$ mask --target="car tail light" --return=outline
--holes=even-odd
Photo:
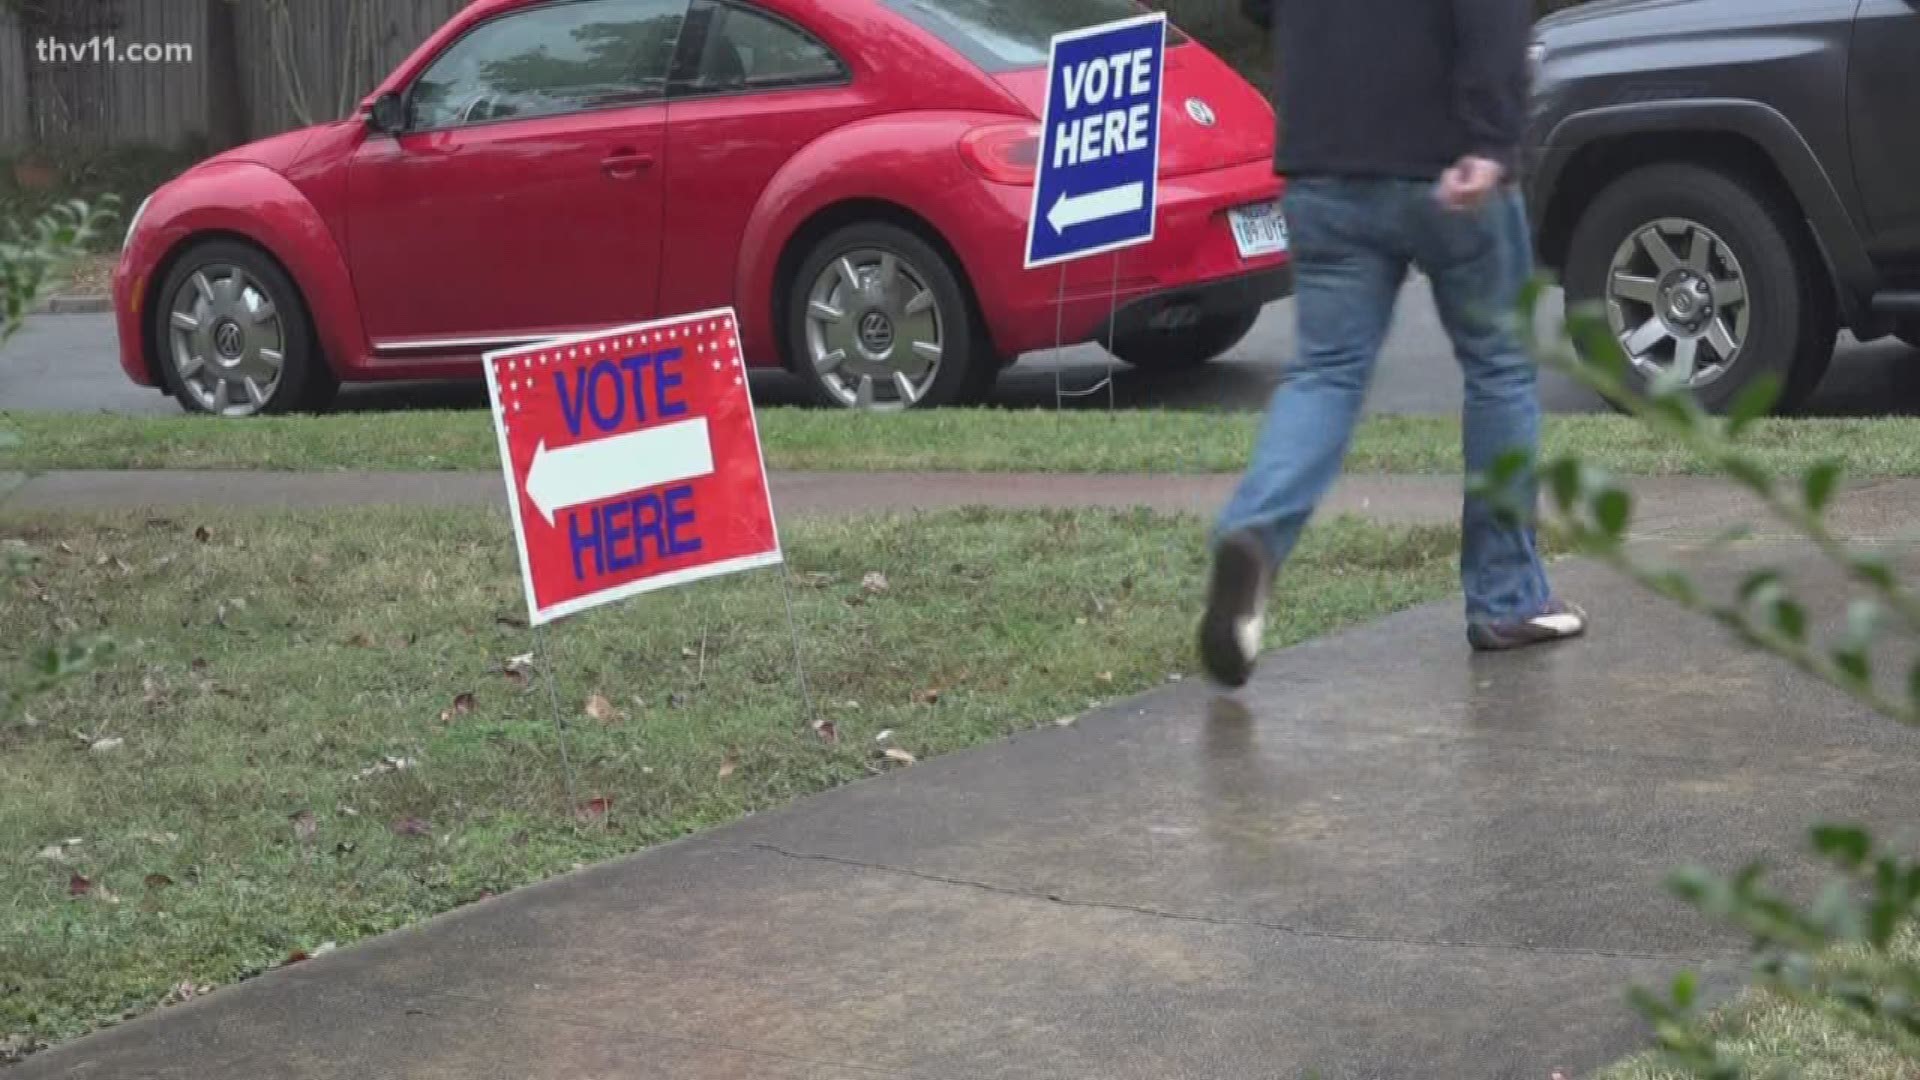
[[[972,130],[961,140],[960,147],[963,159],[977,172],[990,182],[1030,185],[1035,181],[1040,130],[1038,125],[1030,122],[1011,122],[991,125]]]

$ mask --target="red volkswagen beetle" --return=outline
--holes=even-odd
[[[1266,99],[1209,51],[1171,30],[1163,95],[1162,176],[1156,237],[1149,245],[1030,273],[1022,268],[1049,41],[1055,33],[1138,14],[1134,0],[478,0],[432,36],[376,89],[353,118],[268,139],[209,159],[156,192],[137,212],[114,284],[123,366],[135,382],[163,389],[191,410],[234,416],[322,407],[341,381],[477,377],[479,355],[499,347],[687,311],[736,306],[750,359],[797,372],[823,404],[888,410],[975,401],[1014,357],[1056,343],[1107,339],[1110,289],[1119,286],[1114,352],[1133,365],[1199,364],[1231,348],[1290,280],[1271,157],[1275,120]]]

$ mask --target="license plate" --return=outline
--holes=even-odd
[[[1277,201],[1230,209],[1229,218],[1240,256],[1245,260],[1282,253],[1288,251],[1289,239],[1285,220]]]

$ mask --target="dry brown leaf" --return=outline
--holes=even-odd
[[[75,898],[88,896],[94,889],[93,882],[88,878],[75,872],[70,877],[68,885],[68,895]]]
[[[1114,673],[1109,671],[1099,673],[1096,677],[1097,681],[1111,684],[1114,680]]]
[[[840,740],[837,726],[832,720],[821,718],[813,721],[811,727],[816,736],[828,744],[835,744]]]
[[[876,595],[887,592],[890,588],[890,583],[886,575],[879,571],[872,571],[865,574],[862,580],[862,587],[865,592]]]
[[[596,721],[603,724],[612,724],[618,719],[618,715],[610,701],[603,695],[596,693],[588,698],[584,710],[587,716]]]
[[[89,747],[90,751],[102,753],[114,751],[122,747],[125,741],[122,737],[111,737],[94,740]]]
[[[936,705],[940,702],[943,691],[937,688],[927,688],[915,692],[913,696],[914,703],[924,705]]]
[[[172,879],[163,873],[149,873],[144,880],[145,887],[150,890],[156,890],[165,888],[173,884]]]
[[[431,835],[431,826],[425,821],[416,817],[409,816],[394,820],[390,825],[390,830],[396,835],[418,837]]]
[[[888,747],[881,753],[885,759],[906,765],[913,765],[917,763],[917,757],[907,750],[897,747]]]
[[[592,823],[604,820],[610,812],[613,801],[610,797],[601,796],[590,799],[576,809],[576,817],[583,822]]]
[[[452,703],[440,716],[440,722],[444,724],[452,722],[456,718],[468,715],[473,712],[476,705],[476,699],[474,693],[470,691],[460,693],[455,696]]]
[[[738,753],[730,750],[724,757],[718,771],[718,778],[723,780],[732,776],[738,767]]]
[[[831,573],[818,571],[809,571],[798,575],[799,582],[803,587],[814,588],[823,588],[831,584],[837,579],[837,575]]]
[[[355,634],[349,639],[348,643],[351,647],[365,649],[372,649],[378,646],[373,636],[363,631]]]
[[[317,818],[312,810],[302,810],[290,816],[293,829],[297,839],[304,843],[311,843],[317,834],[318,828]]]

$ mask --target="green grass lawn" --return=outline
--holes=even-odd
[[[1723,1046],[1744,1065],[1750,1077],[1791,1077],[1795,1080],[1911,1080],[1920,1075],[1920,1062],[1885,1045],[1850,1033],[1820,1011],[1754,990],[1717,1013],[1711,1023]],[[1602,1071],[1595,1080],[1696,1080],[1691,1074],[1677,1073],[1645,1054]],[[1909,932],[1897,939],[1891,952],[1909,965],[1920,961],[1920,934]]]
[[[122,1015],[466,903],[908,762],[883,756],[890,749],[920,760],[1056,721],[1102,701],[1161,684],[1187,667],[1205,560],[1200,522],[1140,513],[959,512],[801,524],[787,531],[796,610],[822,729],[797,701],[779,575],[771,571],[633,600],[552,628],[579,805],[567,804],[542,674],[514,660],[531,651],[505,518],[488,511],[369,510],[326,514],[22,515],[8,518],[0,536],[41,556],[30,576],[0,587],[0,664],[16,665],[30,640],[110,628],[121,649],[109,665],[28,704],[26,717],[0,718],[0,1048],[68,1038]],[[1456,536],[1448,529],[1392,529],[1346,520],[1315,529],[1283,580],[1270,641],[1285,645],[1453,590]]]
[[[1243,466],[1261,420],[1257,414],[1153,411],[1079,412],[956,410],[885,416],[857,416],[834,411],[781,408],[761,411],[760,422],[770,466],[779,470],[880,471],[1236,472]],[[155,418],[27,413],[0,414],[0,428],[21,435],[20,446],[0,449],[0,469],[107,469],[452,470],[497,468],[497,447],[484,411],[359,414],[224,421],[184,416]],[[1799,471],[1825,457],[1839,456],[1857,478],[1920,475],[1920,419],[1774,420],[1754,425],[1749,443],[1774,471]],[[1693,455],[1651,435],[1633,419],[1612,416],[1553,417],[1545,429],[1547,451],[1580,450],[1595,464],[1629,475],[1687,474],[1702,471]],[[1352,471],[1376,473],[1446,473],[1460,470],[1458,423],[1449,419],[1388,417],[1367,421],[1358,435],[1349,464]]]

